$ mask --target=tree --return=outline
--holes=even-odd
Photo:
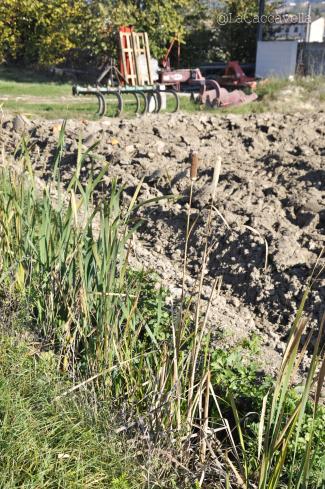
[[[71,51],[81,47],[85,49],[93,40],[92,36],[93,28],[99,20],[93,14],[91,4],[85,0],[2,0],[0,8],[0,59],[12,62],[20,62],[26,64],[36,64],[47,65],[62,62]]]
[[[215,27],[213,44],[214,46],[214,54],[216,59],[233,60],[237,60],[241,62],[254,62],[256,53],[256,42],[258,22],[259,4],[259,0],[224,0],[222,8],[216,9],[214,17],[214,27]],[[266,14],[272,13],[277,6],[277,2],[266,2]]]
[[[182,41],[184,40],[187,28],[187,17],[197,10],[197,2],[194,0],[138,0],[134,1],[126,0],[101,0],[100,5],[105,16],[107,31],[108,34],[114,34],[120,25],[133,25],[137,31],[147,31],[150,42],[150,46],[152,54],[159,59],[163,57],[170,42],[176,36]],[[116,36],[112,44],[112,49],[116,48]]]
[[[38,21],[38,28],[39,38],[37,43],[38,51],[38,59],[40,64],[58,63],[63,61],[74,52],[78,52],[92,49],[93,43],[97,41],[96,29],[98,22],[91,9],[91,5],[85,0],[40,0],[42,4],[42,8],[44,13]]]
[[[3,0],[0,4],[0,61],[10,60],[15,59],[21,46],[21,42],[18,35],[19,29],[19,24],[25,19],[25,15],[30,2],[26,2],[22,0],[19,14],[18,12],[18,0]]]
[[[187,34],[197,22],[199,9],[197,0],[32,0],[0,0],[0,60],[27,64],[49,65],[65,62],[72,64],[88,62],[99,65],[107,57],[117,57],[118,42],[117,37],[118,27],[122,25],[133,25],[137,31],[147,31],[149,38],[152,55],[159,59],[163,57],[171,40],[176,36],[183,42]]]

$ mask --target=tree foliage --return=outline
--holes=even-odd
[[[82,65],[89,63],[99,65],[109,57],[117,57],[117,30],[120,25],[133,25],[136,31],[147,31],[149,38],[152,55],[159,59],[163,57],[171,40],[175,37],[187,45],[183,51],[183,64],[196,65],[207,60],[212,61],[223,59],[253,60],[255,54],[256,24],[239,24],[230,22],[223,26],[218,23],[218,14],[223,13],[231,14],[233,18],[240,15],[252,16],[258,13],[258,0],[224,0],[214,15],[203,7],[201,2],[192,0],[0,0],[0,61],[17,62],[27,65],[51,65],[64,62],[70,65]]]
[[[237,19],[242,17],[248,19],[252,16],[258,13],[258,2],[249,0],[224,0],[225,8],[221,11],[217,11],[214,19],[215,31],[215,42],[214,40],[215,54],[220,58],[237,60],[252,61],[256,47],[257,24],[253,24],[236,22]]]
[[[187,21],[198,11],[198,3],[194,0],[138,0],[134,1],[126,0],[102,0],[100,3],[108,31],[114,33],[120,25],[133,25],[137,31],[146,31],[149,37],[152,54],[159,59],[164,55],[169,44],[174,37],[177,37],[181,42],[184,41],[188,27]]]
[[[154,0],[142,1],[117,0],[0,0],[0,60],[22,62],[26,64],[38,64],[43,65],[59,63],[67,59],[73,60],[79,57],[81,50],[99,61],[103,56],[116,55],[117,47],[116,33],[119,25],[134,25],[137,31],[148,31],[153,56],[162,57],[169,42],[176,35],[183,39],[186,32],[186,17],[194,11],[196,3],[194,0]]]
[[[86,49],[93,39],[92,34],[97,21],[92,11],[92,5],[85,0],[0,0],[0,59],[10,61],[22,62],[26,64],[39,64],[44,65],[58,63],[64,60],[71,50],[81,48]]]

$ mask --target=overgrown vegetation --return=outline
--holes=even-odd
[[[323,487],[324,449],[323,431],[325,412],[320,403],[325,367],[321,346],[324,321],[317,332],[311,331],[299,352],[307,322],[303,315],[304,304],[319,270],[315,268],[293,325],[278,376],[275,381],[260,374],[252,359],[258,348],[258,340],[254,338],[232,351],[216,350],[212,345],[213,325],[209,318],[210,302],[218,297],[222,279],[218,276],[213,285],[210,299],[204,303],[201,297],[209,251],[211,211],[206,223],[201,268],[192,295],[183,291],[182,301],[168,305],[165,292],[149,272],[133,271],[127,262],[132,236],[138,225],[137,211],[141,205],[141,185],[128,200],[115,181],[104,184],[106,168],[83,183],[80,177],[83,165],[94,157],[92,147],[83,153],[80,142],[75,173],[66,189],[61,188],[60,167],[64,151],[64,124],[52,164],[52,180],[40,186],[33,171],[28,149],[28,141],[23,140],[16,154],[21,170],[8,164],[0,167],[0,272],[2,293],[20,297],[27,305],[34,331],[50,353],[40,352],[39,359],[21,353],[20,346],[8,352],[13,361],[5,360],[1,387],[5,394],[1,415],[1,439],[7,448],[7,456],[1,460],[6,476],[16,484],[15,477],[23,477],[13,466],[13,461],[24,457],[24,477],[32,476],[25,487],[45,486],[46,477],[66,485],[100,478],[112,487],[257,487],[261,489]],[[166,457],[171,463],[159,467],[160,476],[145,483],[131,478],[118,455],[113,478],[108,460],[97,447],[98,439],[96,435],[89,453],[78,456],[93,429],[82,422],[76,424],[77,415],[73,403],[66,414],[55,407],[64,401],[88,388],[94,400],[93,407],[104,401],[108,409],[121,414],[123,421],[121,431],[133,438],[144,432],[148,453],[158,446],[162,461]],[[49,389],[44,379],[52,362],[75,383],[71,388],[56,377],[54,390]],[[291,389],[292,382],[308,346],[312,351],[308,372],[299,389]],[[193,230],[190,197],[185,250]],[[14,381],[6,373],[9,365],[15,365],[15,355],[20,356]],[[27,443],[14,443],[28,429]],[[48,444],[51,448],[42,465],[40,458]],[[8,416],[12,406],[18,414],[12,422]],[[9,422],[17,435],[8,439]],[[218,162],[215,169],[217,176],[221,170]],[[1,344],[5,353],[7,344],[4,339]],[[170,468],[174,465],[177,477]]]

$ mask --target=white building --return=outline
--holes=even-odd
[[[308,42],[322,42],[324,41],[325,33],[325,17],[321,17],[311,23],[311,25]]]
[[[213,9],[219,7],[220,7],[220,0],[201,0],[201,3],[209,8]]]
[[[275,40],[295,40],[299,42],[324,42],[325,30],[325,17],[321,17],[311,22],[304,21],[298,22],[290,22],[290,17],[286,22],[274,24],[269,28],[269,32],[271,37]]]

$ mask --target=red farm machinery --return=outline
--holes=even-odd
[[[189,91],[195,94],[198,103],[220,108],[243,104],[256,100],[257,96],[254,92],[247,95],[241,88],[253,89],[255,85],[255,80],[246,76],[238,62],[231,62],[226,66],[225,73],[217,79],[210,79],[203,76],[199,68],[182,68],[172,69],[170,65],[170,53],[177,44],[178,61],[180,57],[180,45],[175,37],[160,65],[151,58],[148,36],[146,32],[135,32],[134,28],[122,26],[118,31],[119,59],[117,65],[111,60],[99,77],[95,85],[85,87],[78,85],[73,86],[73,95],[91,95],[97,97],[98,103],[98,116],[105,115],[107,108],[107,101],[115,98],[116,111],[114,115],[120,115],[123,110],[123,95],[133,96],[135,101],[135,112],[142,115],[148,111],[158,113],[164,107],[174,112],[178,110],[180,104],[179,91]],[[166,105],[166,97],[172,98],[173,102]]]

